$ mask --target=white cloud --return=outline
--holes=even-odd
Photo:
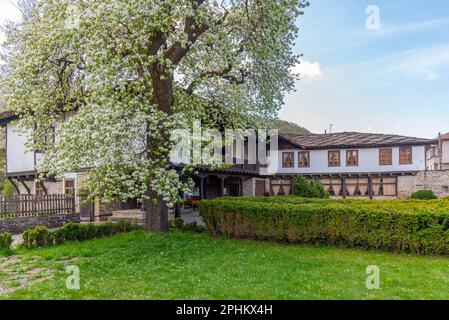
[[[383,75],[385,80],[395,76],[404,76],[410,80],[427,81],[434,81],[439,80],[449,75],[449,44],[446,45],[432,46],[401,51],[381,58],[368,61],[359,64],[355,64],[349,67],[357,70],[361,73]]]
[[[392,25],[387,25],[389,24],[382,25],[380,29],[370,33],[379,36],[398,34],[406,33],[411,32],[418,32],[437,28],[449,25],[449,16],[444,18],[436,19],[421,21],[402,24]]]
[[[430,81],[432,81],[440,79],[440,75],[436,73],[431,72],[431,74],[430,72],[427,76],[427,79]]]
[[[302,59],[292,68],[291,72],[294,74],[298,74],[299,75],[301,79],[305,80],[310,79],[316,79],[320,78],[323,74],[320,64],[317,62],[310,62]]]

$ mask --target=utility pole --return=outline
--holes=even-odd
[[[331,134],[332,133],[332,129],[334,125],[335,124],[330,124],[329,127],[329,133]]]

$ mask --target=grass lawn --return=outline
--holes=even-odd
[[[270,243],[221,239],[214,239],[209,236],[175,232],[165,236],[136,231],[106,238],[78,243],[67,243],[57,247],[31,250],[19,250],[9,257],[3,257],[0,261],[0,284],[16,287],[17,291],[1,294],[0,299],[384,299],[449,299],[449,258],[397,255],[386,253],[325,247],[287,246]],[[365,270],[368,265],[377,265],[381,269],[381,290],[367,290],[365,286]],[[66,275],[64,271],[67,264],[80,267],[81,289],[76,292],[65,288]],[[32,285],[24,285],[23,277],[21,287],[20,274],[25,275]]]

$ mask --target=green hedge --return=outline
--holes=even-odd
[[[0,233],[0,250],[9,249],[12,243],[12,236],[11,234],[7,232],[2,232],[4,233]]]
[[[449,199],[426,201],[381,200],[375,201],[350,199],[346,201],[330,200],[304,199],[296,197],[253,197],[251,198],[227,198],[200,202],[201,214],[210,233],[214,235],[224,235],[235,238],[244,238],[306,244],[334,245],[349,247],[372,248],[396,252],[428,254],[449,254]]]
[[[437,197],[432,190],[421,190],[412,194],[411,197],[413,199],[430,200],[437,199]]]
[[[137,224],[127,221],[120,221],[116,223],[109,222],[100,224],[89,224],[69,223],[60,228],[50,231],[46,227],[40,226],[24,231],[22,235],[23,239],[23,246],[28,248],[48,246],[60,244],[65,241],[82,241],[113,235],[120,232],[127,232],[138,228]]]

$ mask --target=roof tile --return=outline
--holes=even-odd
[[[318,149],[341,148],[360,147],[358,148],[369,147],[382,147],[402,145],[428,145],[436,143],[436,141],[427,139],[387,134],[360,133],[358,132],[340,132],[342,133],[322,134],[282,134],[281,136],[288,141],[304,149]]]

